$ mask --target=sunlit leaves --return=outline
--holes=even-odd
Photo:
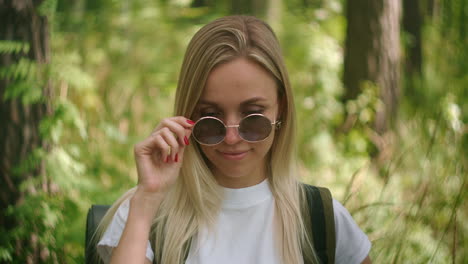
[[[85,166],[77,159],[81,156],[74,157],[64,148],[59,147],[55,147],[48,155],[46,160],[48,169],[48,175],[53,181],[53,182],[59,186],[61,190],[67,191],[69,195],[74,196],[73,200],[78,199],[80,194],[79,190],[83,190],[87,187],[90,187],[91,182],[84,177],[85,170]]]
[[[127,139],[127,137],[116,127],[111,124],[107,123],[103,123],[102,125],[101,123],[101,128],[102,128],[105,134],[108,138],[116,141],[120,143],[126,143]]]
[[[81,56],[76,52],[68,52],[70,53],[55,54],[51,69],[52,69],[52,74],[58,85],[63,82],[80,92],[83,92],[87,90],[93,89],[95,86],[94,80],[91,75],[85,72],[81,66],[82,60]]]
[[[448,122],[451,128],[455,133],[459,134],[466,133],[468,130],[468,125],[463,123],[461,114],[461,110],[460,106],[456,103],[455,97],[452,93],[448,93],[443,99],[441,105],[441,107],[443,110],[445,120]]]
[[[46,118],[41,122],[40,127],[40,131],[43,137],[51,139],[53,143],[58,144],[60,141],[63,133],[64,125],[69,128],[71,127],[77,131],[82,140],[85,140],[87,137],[87,132],[84,121],[80,116],[79,112],[75,105],[70,102],[66,100],[57,101],[54,114],[51,116]]]

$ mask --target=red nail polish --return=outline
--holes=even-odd
[[[178,162],[178,154],[176,154],[175,158],[175,162]]]
[[[195,122],[189,119],[187,119],[187,123],[191,124],[191,125],[195,124]]]
[[[186,136],[184,136],[184,139],[185,145],[189,145],[189,142]]]

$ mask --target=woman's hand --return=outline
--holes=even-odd
[[[145,256],[146,249],[153,220],[162,201],[166,192],[176,181],[183,159],[184,148],[189,144],[188,139],[191,133],[194,122],[181,116],[164,119],[154,130],[148,137],[134,146],[134,153],[138,175],[138,186],[136,191],[130,201],[130,206],[127,221],[118,245],[112,252],[110,263],[149,263]]]
[[[185,148],[189,143],[189,139],[194,122],[182,116],[177,116],[164,119],[153,131],[151,135],[134,146],[134,153],[138,175],[138,189],[144,193],[149,194],[164,194],[175,182],[179,173],[180,168],[183,161],[183,155]]]

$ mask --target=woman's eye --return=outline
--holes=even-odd
[[[205,113],[201,113],[201,117],[213,116],[215,117],[220,116],[220,113],[218,112],[203,112]]]
[[[264,110],[263,109],[259,109],[257,110],[252,110],[246,111],[245,110],[244,115],[259,114],[263,114]]]

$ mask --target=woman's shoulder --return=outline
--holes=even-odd
[[[323,229],[327,232],[326,236],[334,234],[335,238],[335,263],[361,263],[370,252],[371,244],[367,236],[357,224],[347,209],[336,199],[332,197],[330,190],[324,187],[320,187],[304,184],[309,209],[313,212],[323,212],[322,214],[312,213],[312,229]],[[319,240],[328,238],[319,237]],[[330,225],[335,228],[330,228]]]
[[[115,212],[110,221],[103,235],[99,244],[106,244],[113,247],[117,246],[117,243],[125,226],[128,216],[129,209],[130,203],[130,199],[128,198],[121,203]]]
[[[117,209],[99,242],[97,246],[97,251],[100,256],[105,263],[109,262],[112,251],[118,245],[127,221],[130,205],[130,201],[131,197],[128,197],[122,201]],[[148,260],[152,261],[154,257],[154,253],[153,252],[149,241],[148,240],[146,252],[146,256]]]
[[[349,212],[340,202],[333,198],[333,206],[335,225],[336,248],[335,250],[336,254],[335,263],[361,263],[369,253],[371,247],[371,243],[367,236],[357,224]]]

